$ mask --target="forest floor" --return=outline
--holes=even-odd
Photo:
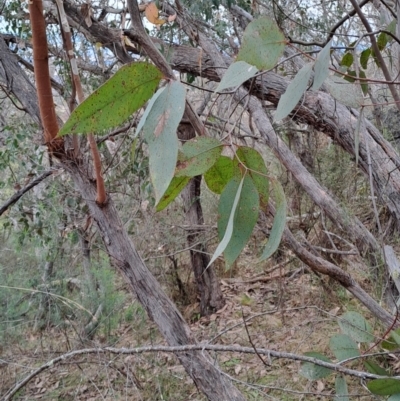
[[[350,310],[357,311],[369,320],[376,334],[382,334],[378,323],[342,288],[328,279],[311,274],[296,262],[280,263],[276,269],[271,261],[268,268],[254,268],[250,260],[244,267],[242,258],[241,266],[235,269],[236,273],[220,280],[226,303],[220,311],[208,317],[199,318],[197,302],[180,308],[198,340],[214,344],[252,346],[300,354],[311,351],[318,351],[331,357],[328,345],[331,336],[340,332],[336,317]],[[172,400],[177,401],[204,400],[173,354],[161,353],[148,353],[139,355],[83,354],[64,361],[45,370],[34,378],[15,396],[15,400]],[[106,336],[98,332],[92,341],[82,340],[72,325],[62,330],[55,327],[18,337],[0,350],[0,395],[12,387],[37,367],[64,353],[77,349],[108,346],[121,347],[134,347],[165,344],[154,324],[150,322],[137,302],[131,318],[123,321]],[[257,355],[230,353],[219,353],[215,358],[224,372],[231,376],[248,400],[329,400],[334,398],[335,375],[311,382],[300,375],[300,363],[286,359],[264,359],[264,364]],[[346,378],[351,399],[376,400],[361,383],[351,378]],[[372,286],[367,273],[357,269],[357,260],[355,256],[351,270],[366,289]],[[347,366],[356,369],[364,369],[360,361]]]

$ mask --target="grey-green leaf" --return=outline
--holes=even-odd
[[[277,109],[274,117],[275,121],[279,121],[289,115],[293,110],[305,92],[309,84],[309,80],[312,72],[312,64],[305,64],[296,75],[287,88],[285,93],[281,97],[279,101]]]
[[[325,81],[325,85],[331,95],[341,103],[347,106],[355,108],[359,108],[363,105],[364,99],[360,85],[357,83],[349,83],[341,78],[334,76],[332,76]]]
[[[337,335],[333,335],[330,340],[329,346],[336,358],[340,361],[351,358],[359,356],[360,352],[356,343],[352,338],[347,335],[343,334],[339,334]]]
[[[272,196],[275,200],[276,210],[273,224],[268,241],[266,245],[260,258],[260,262],[261,261],[265,260],[271,256],[278,248],[282,237],[286,222],[286,218],[287,206],[285,195],[282,187],[280,183],[276,180],[270,179],[270,185],[272,189]]]
[[[244,61],[238,61],[231,64],[228,69],[223,76],[221,81],[217,87],[216,92],[220,92],[228,88],[234,88],[239,86],[248,80],[256,75],[258,71],[258,69],[252,65],[251,65]]]
[[[347,384],[343,376],[340,375],[336,377],[335,382],[335,389],[336,393],[335,397],[335,401],[349,401],[348,391]]]
[[[156,203],[158,203],[167,189],[174,175],[178,152],[178,147],[179,143],[176,132],[183,115],[185,106],[185,87],[179,82],[173,81],[168,84],[163,92],[158,96],[149,112],[143,128],[144,136],[149,148],[149,156],[150,176],[154,187],[156,198]]]
[[[138,135],[143,128],[143,127],[152,108],[154,104],[157,99],[165,89],[167,87],[162,87],[154,94],[148,103],[148,104],[136,128],[135,135]]]
[[[229,268],[235,261],[247,243],[251,235],[258,218],[259,212],[259,195],[257,189],[251,176],[247,173],[244,177],[243,182],[243,186],[233,222],[233,230],[232,235],[228,244],[224,250],[224,257],[226,264],[226,268]],[[227,185],[221,195],[218,210],[219,214],[218,225],[218,230],[219,236],[221,239],[226,231],[228,219],[230,219],[229,211],[231,210],[232,200],[235,194],[235,185]],[[236,178],[236,183],[239,181]]]
[[[274,67],[282,54],[285,46],[285,38],[274,20],[267,17],[262,17],[252,21],[246,28],[244,33],[240,50],[237,57],[237,61],[245,61],[250,64],[255,66],[260,70],[268,70]]]
[[[207,267],[209,267],[224,251],[232,237],[234,220],[235,213],[238,205],[243,185],[244,179],[243,177],[239,182],[237,178],[233,178],[227,185],[226,187],[231,187],[231,185],[236,192],[230,213],[229,217],[223,237],[212,257]]]
[[[330,55],[331,41],[329,41],[327,45],[322,49],[318,56],[314,66],[314,78],[312,88],[312,90],[318,90],[322,85],[326,78],[328,77],[329,71]]]
[[[303,362],[301,365],[300,374],[304,377],[310,380],[315,380],[326,377],[333,373],[332,370],[315,364],[310,362]],[[326,362],[332,362],[329,358],[322,354],[315,352],[308,352],[304,355]]]
[[[348,335],[352,338],[357,342],[370,342],[374,340],[374,336],[372,334],[372,329],[368,322],[364,318],[363,316],[356,312],[347,312],[339,318],[338,323],[343,333]]]

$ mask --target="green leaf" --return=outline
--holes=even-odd
[[[371,393],[379,395],[393,395],[399,393],[400,393],[400,380],[392,378],[389,378],[385,379],[376,379],[371,381],[367,383],[367,387]]]
[[[388,42],[388,35],[386,33],[382,32],[378,35],[377,42],[377,44],[380,51],[382,51],[386,46]]]
[[[276,210],[274,219],[273,224],[268,241],[266,245],[260,258],[260,261],[266,260],[268,258],[278,249],[284,230],[286,222],[286,217],[287,205],[285,195],[282,187],[280,183],[276,180],[271,180],[272,192],[275,202],[276,206]]]
[[[157,212],[162,210],[166,208],[180,193],[190,180],[190,177],[184,177],[186,176],[182,177],[173,177],[172,181],[171,181],[169,186],[162,197],[158,203],[156,207]]]
[[[249,79],[253,77],[258,73],[258,69],[252,65],[249,64],[244,61],[238,61],[231,64],[223,76],[221,81],[217,87],[216,92],[220,92],[225,89],[230,88],[234,88],[239,86]]]
[[[155,102],[161,94],[166,88],[167,87],[162,87],[153,95],[148,104],[136,128],[135,135],[138,135],[143,128],[143,127],[152,108]]]
[[[278,104],[274,119],[276,122],[284,118],[290,114],[304,94],[309,84],[309,80],[311,75],[312,69],[312,64],[307,64],[301,68],[295,77],[288,86],[285,93],[281,97]]]
[[[366,96],[368,93],[368,84],[364,81],[360,81],[361,88],[364,95]],[[361,78],[365,79],[366,77],[366,75],[364,71],[360,70],[359,73],[359,78]]]
[[[354,60],[353,54],[348,52],[346,53],[345,53],[340,63],[341,66],[349,67],[353,64]]]
[[[368,48],[361,52],[360,59],[360,64],[363,69],[367,69],[368,63],[369,58],[371,54],[371,50],[372,49]]]
[[[391,338],[398,344],[400,344],[400,332],[399,334],[400,329],[396,329],[396,330],[391,331],[390,338]]]
[[[349,107],[358,108],[362,106],[364,101],[360,85],[356,84],[349,84],[344,80],[336,76],[332,76],[325,81],[325,84],[330,94],[341,103]]]
[[[349,401],[347,384],[343,376],[340,375],[336,377],[335,382],[335,387],[336,395],[334,400],[337,401]]]
[[[239,182],[239,178],[234,178],[227,184],[222,193],[219,205],[221,205],[222,197],[226,198],[231,195],[233,195],[232,197],[228,198],[228,202],[225,201],[223,210],[228,216],[226,227],[224,232],[223,237],[218,246],[207,267],[208,268],[224,251],[228,245],[232,237],[234,225],[234,220],[236,211],[240,198],[244,181],[244,176]],[[233,198],[233,203],[228,203],[232,200]]]
[[[233,160],[228,157],[224,156],[220,156],[212,167],[204,174],[204,178],[207,185],[210,190],[217,194],[221,194],[224,188],[231,179],[235,176],[240,177],[240,170],[237,165]]]
[[[251,177],[258,191],[260,198],[261,204],[267,205],[269,197],[269,180],[267,176],[267,169],[264,161],[262,157],[259,152],[252,148],[248,147],[241,147],[237,149],[236,155],[242,164],[249,169],[248,173]]]
[[[310,362],[302,362],[300,372],[302,376],[310,380],[315,380],[327,377],[334,372],[332,370],[315,364]],[[329,358],[322,354],[315,352],[308,352],[303,355],[310,357],[326,362],[332,362]]]
[[[59,136],[70,134],[83,134],[100,132],[121,124],[134,112],[144,105],[147,100],[151,98],[160,81],[162,74],[156,67],[151,64],[138,62],[134,62],[121,68],[105,83],[95,91],[73,111],[70,117],[59,132]]]
[[[316,60],[314,67],[314,72],[315,72],[313,81],[312,90],[318,90],[322,85],[325,80],[328,76],[329,71],[330,55],[331,41],[329,41],[327,45],[321,50]]]
[[[243,187],[234,217],[233,222],[233,231],[230,240],[224,250],[224,256],[227,268],[231,266],[237,258],[247,243],[251,235],[258,218],[259,210],[259,197],[258,192],[252,179],[248,173],[243,177]],[[229,221],[231,217],[231,211],[233,208],[232,201],[235,196],[237,186],[239,182],[237,178],[233,178],[230,183],[226,186],[221,195],[218,210],[219,214],[218,225],[218,230],[219,238],[225,237]]]
[[[237,57],[237,61],[245,61],[250,64],[255,66],[260,70],[268,70],[274,67],[283,53],[285,45],[285,38],[284,36],[276,24],[275,21],[267,17],[262,17],[252,21],[246,28],[243,36],[242,45]]]
[[[398,20],[394,19],[387,25],[386,30],[393,34],[394,35],[396,35],[396,31],[397,21]],[[389,40],[393,40],[392,36],[391,38],[390,36]]]
[[[344,76],[343,79],[348,82],[352,83],[356,82],[356,79],[351,77],[356,77],[356,71],[352,70],[347,70],[346,74],[348,75],[346,76]]]
[[[374,340],[374,336],[372,334],[372,329],[368,322],[364,318],[363,316],[356,312],[347,312],[339,318],[338,323],[343,333],[348,335],[357,342],[370,342]]]
[[[222,145],[220,141],[214,138],[206,137],[196,137],[185,143],[182,148],[182,153],[181,157],[178,157],[178,161],[176,169],[175,176],[186,176],[193,177],[204,173],[214,165],[222,150]]]
[[[355,341],[347,335],[343,334],[339,334],[331,337],[329,344],[329,346],[336,358],[340,361],[351,358],[359,356],[360,352]]]
[[[165,90],[160,94],[154,103],[149,113],[143,128],[144,133],[144,137],[147,142],[149,150],[149,159],[150,175],[156,195],[156,203],[158,203],[169,186],[174,175],[177,159],[179,142],[176,134],[177,128],[182,118],[185,107],[185,88],[180,82],[172,81],[167,85]]]
[[[390,374],[383,368],[374,362],[370,360],[366,360],[365,359],[364,364],[367,370],[371,373],[383,376],[390,376]]]

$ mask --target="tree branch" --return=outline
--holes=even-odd
[[[40,366],[18,383],[3,396],[3,401],[9,401],[22,388],[31,380],[42,372],[78,355],[97,354],[104,354],[108,353],[120,355],[135,355],[146,353],[164,352],[171,353],[184,353],[196,350],[203,351],[226,352],[234,352],[244,354],[257,354],[280,359],[286,359],[303,362],[308,362],[344,374],[362,379],[378,379],[387,378],[387,376],[382,376],[362,371],[346,368],[340,363],[330,363],[314,358],[287,352],[281,352],[263,348],[257,348],[226,345],[196,344],[195,345],[173,346],[147,346],[133,349],[127,348],[103,347],[105,348],[89,348],[72,351],[61,355]],[[400,376],[391,376],[390,378],[400,380]],[[368,357],[368,355],[358,357],[361,358]],[[399,353],[400,351],[395,351],[392,353]]]
[[[17,202],[24,194],[44,180],[44,179],[53,174],[54,170],[50,170],[45,172],[41,175],[32,181],[23,188],[18,191],[12,196],[1,206],[0,207],[0,216],[11,206]]]

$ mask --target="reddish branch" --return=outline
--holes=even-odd
[[[56,138],[59,130],[55,110],[52,93],[48,60],[48,53],[46,31],[46,26],[43,14],[43,9],[42,0],[32,0],[28,2],[32,32],[34,71],[40,111],[44,132],[44,136],[45,142],[49,149],[50,153],[63,153],[63,140],[60,138]]]
[[[79,104],[83,102],[85,99],[78,70],[74,51],[72,43],[70,27],[64,10],[63,3],[61,0],[56,0],[60,19],[62,35],[67,56],[70,62],[72,81],[77,97]],[[91,132],[88,136],[89,145],[92,153],[97,190],[96,202],[100,205],[105,205],[107,198],[104,180],[102,173],[101,157],[94,136]],[[79,145],[76,134],[73,136],[75,158],[79,155]]]

